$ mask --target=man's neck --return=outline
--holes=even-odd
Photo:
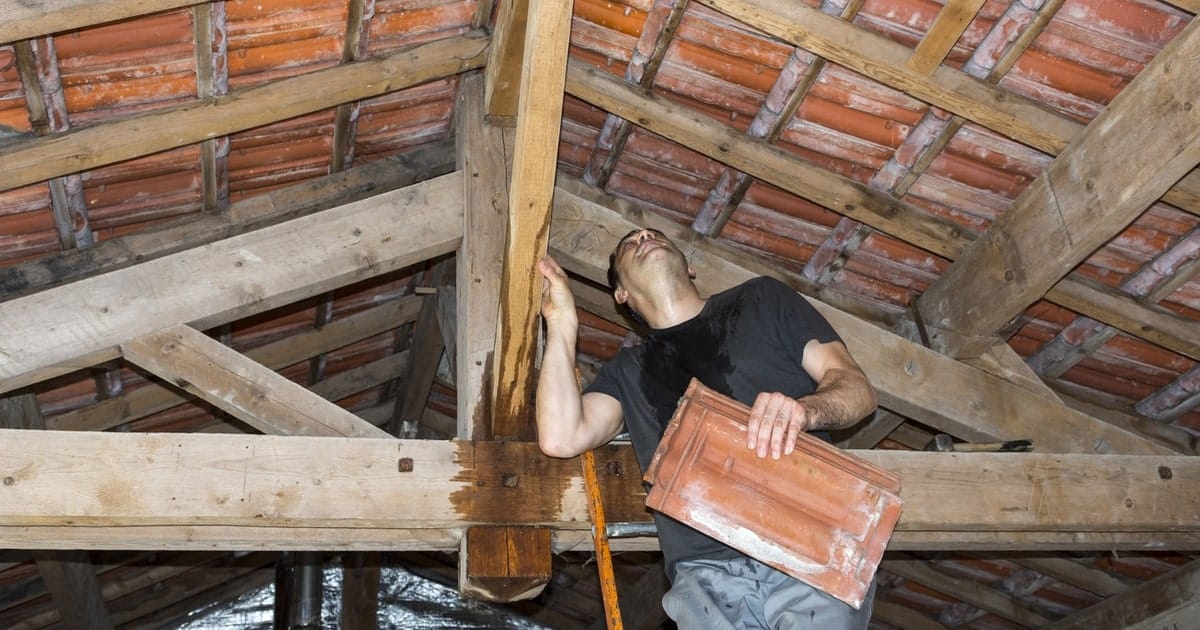
[[[693,292],[688,295],[659,300],[643,315],[649,325],[655,329],[665,329],[685,322],[697,316],[702,310],[707,300]]]

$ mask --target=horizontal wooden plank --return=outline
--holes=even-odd
[[[35,382],[40,370],[62,364],[84,368],[77,357],[105,354],[122,342],[171,325],[185,324],[204,329],[454,251],[462,237],[462,182],[456,172],[403,189],[308,216],[0,304],[0,393]]]
[[[1,430],[0,443],[0,547],[21,547],[21,537],[1,537],[25,527],[80,528],[67,539],[87,546],[87,532],[158,526],[158,535],[185,538],[196,527],[401,530],[454,528],[478,524],[528,524],[573,529],[587,528],[588,521],[579,462],[543,457],[532,442],[470,442],[218,434],[155,434]],[[965,540],[993,532],[1024,532],[1034,539],[1041,534],[1124,533],[1127,541],[1152,544],[1158,532],[1194,533],[1200,526],[1200,498],[1193,490],[1200,477],[1200,459],[1186,456],[1114,456],[909,452],[872,450],[853,453],[902,476],[905,507],[897,531],[956,533]],[[643,486],[629,446],[607,446],[596,455],[609,518],[614,522],[645,520]]]

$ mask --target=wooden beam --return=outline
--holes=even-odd
[[[836,442],[839,447],[845,449],[871,449],[895,430],[899,426],[906,421],[904,417],[881,408],[857,426],[851,428],[850,433]]]
[[[1077,588],[1090,592],[1104,598],[1114,596],[1129,590],[1131,585],[1116,576],[1105,571],[1074,560],[1066,556],[1044,555],[1022,556],[1005,557],[1009,560]]]
[[[879,393],[883,407],[969,441],[1004,439],[1033,439],[1040,452],[1091,452],[1164,453],[1171,449],[1124,430],[1095,420],[1056,401],[944,356],[820,302],[813,304],[839,332]],[[607,270],[607,257],[617,238],[637,225],[658,228],[682,246],[698,276],[696,280],[703,294],[711,294],[770,270],[753,273],[718,256],[707,244],[707,239],[655,213],[623,205],[624,215],[559,188],[550,243],[558,250],[572,252],[572,259],[563,262],[574,272],[602,283]],[[945,396],[945,391],[971,392],[971,397]]]
[[[116,345],[173,324],[187,324],[203,329],[453,251],[461,238],[461,181],[458,175],[448,175],[422,184],[173,255],[0,304],[0,352],[6,359],[0,366],[0,393],[31,383],[50,373],[61,373],[116,357]]]
[[[1194,624],[1200,613],[1200,561],[1194,561],[1143,583],[1118,596],[1108,598],[1100,603],[1073,614],[1046,627],[1055,630],[1089,630],[1095,628],[1136,628],[1140,630],[1187,627]]]
[[[1026,627],[1042,627],[1050,620],[1023,607],[1011,597],[970,579],[958,578],[938,571],[927,563],[918,559],[902,554],[888,554],[880,565],[880,569],[905,578],[956,599]]]
[[[233,90],[227,95],[201,101],[190,102],[46,138],[19,143],[0,153],[0,158],[5,164],[5,177],[0,182],[0,191],[153,153],[232,133],[332,107],[345,102],[377,96],[482,66],[489,39],[478,34],[470,34],[423,44],[386,57],[350,63],[252,87]]]
[[[113,627],[91,560],[86,552],[75,550],[50,550],[38,549],[31,554],[58,611],[63,627],[72,630],[96,629],[103,630]],[[35,396],[29,392],[0,399],[0,428],[12,428],[35,431],[44,430],[44,421]]]
[[[485,68],[484,106],[483,111],[491,123],[497,125],[516,126],[523,73],[522,66],[525,55],[530,0],[512,0],[501,3]]]
[[[898,239],[954,260],[976,236],[958,225],[891,196],[815,166],[779,148],[751,140],[735,130],[653,94],[636,91],[611,74],[584,64],[571,62],[566,88],[571,94],[601,108],[637,122],[642,127],[680,143],[707,156]],[[1111,295],[1093,305],[1087,299],[1096,294],[1083,279],[1065,278],[1048,291],[1045,298],[1133,335],[1186,354],[1198,344],[1193,321],[1125,296]],[[810,296],[821,292],[823,299],[855,313],[845,298],[835,303],[836,291],[810,283],[816,288],[803,291]]]
[[[425,272],[424,284],[433,291],[423,295],[422,305],[412,331],[412,338],[405,376],[396,397],[393,416],[385,432],[391,435],[403,437],[416,437],[417,429],[429,399],[429,394],[445,347],[437,319],[437,306],[438,294],[447,290],[448,282],[455,262],[442,259]]]
[[[420,297],[407,296],[358,313],[335,320],[321,328],[303,332],[247,351],[244,356],[270,369],[276,370],[386,331],[412,322],[416,317],[420,304]],[[151,383],[116,397],[48,418],[48,428],[62,430],[106,430],[189,401],[173,388],[155,383]],[[314,391],[324,394],[333,378],[314,385]],[[335,400],[336,391],[324,397]]]
[[[529,408],[533,390],[533,366],[542,280],[535,267],[536,261],[546,253],[561,123],[562,101],[573,4],[570,0],[530,0],[529,13],[531,18],[526,35],[509,203],[508,229],[500,292],[500,310],[493,371],[494,378],[493,435],[496,439],[530,438],[534,434]]]
[[[484,122],[483,77],[477,71],[464,75],[460,82],[456,115],[459,169],[463,172],[464,217],[463,242],[456,256],[456,383],[458,437],[489,439],[491,434],[492,366],[495,346],[500,290],[498,269],[503,266],[504,242],[495,236],[504,232],[508,213],[508,166],[505,130]],[[514,3],[504,2],[501,9]]]
[[[343,555],[343,578],[340,625],[340,630],[375,630],[380,626],[378,617],[380,579],[381,569],[379,552],[358,552]]]
[[[58,609],[60,624],[68,630],[102,630],[114,627],[89,556],[86,552],[73,550],[42,550],[33,552],[40,573]]]
[[[5,17],[0,23],[0,44],[7,43],[53,33],[63,32],[138,16],[198,4],[200,0],[91,0],[80,2],[69,0],[3,0],[0,4],[0,14]]]
[[[542,592],[552,576],[551,563],[551,529],[543,527],[515,527],[482,526],[469,528],[463,537],[460,553],[459,592],[466,597],[495,602],[510,602],[531,599]]]
[[[95,529],[130,528],[135,540],[137,527],[175,527],[175,535],[185,539],[194,526],[361,529],[368,538],[372,529],[440,529],[475,524],[525,524],[586,531],[587,525],[578,461],[541,457],[534,442],[469,442],[289,436],[109,433],[4,430],[0,432],[0,545],[21,549],[19,528],[31,526]],[[1200,480],[1200,460],[1187,456],[1097,456],[1062,454],[905,452],[873,450],[853,453],[902,476],[905,509],[897,530],[973,534],[985,532],[1155,533],[1196,531],[1200,501],[1190,489]],[[614,521],[646,520],[643,487],[629,446],[601,448],[600,480]],[[87,531],[41,544],[86,546]]]
[[[396,156],[375,161],[347,171],[307,181],[234,203],[226,214],[198,214],[192,211],[187,217],[167,222],[144,231],[104,240],[87,249],[58,253],[0,270],[0,293],[10,299],[69,282],[125,267],[287,220],[363,199],[454,171],[454,138],[446,138]]]
[[[932,74],[953,47],[974,18],[986,0],[948,0],[939,12],[933,24],[906,62],[914,71],[926,74]]]
[[[1193,107],[1193,86],[1200,81],[1200,65],[1183,61],[1200,55],[1200,23],[1187,26],[1015,201],[1011,209],[997,221],[919,298],[918,305],[928,325],[973,339],[990,337],[1042,296],[1077,265],[1123,229],[1200,161],[1200,107]],[[983,348],[971,340],[961,343],[941,338],[934,332],[934,346],[952,355],[976,356]],[[1135,146],[1123,146],[1126,138],[1139,138]]]
[[[203,399],[265,433],[284,435],[305,435],[384,438],[389,434],[290,380],[188,326],[176,325],[121,343],[120,348],[125,358],[180,388]]]

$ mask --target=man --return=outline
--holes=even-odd
[[[878,403],[874,389],[831,327],[806,300],[778,281],[761,277],[704,299],[700,296],[684,253],[659,231],[641,228],[622,237],[611,256],[609,277],[615,300],[643,319],[651,331],[638,346],[622,349],[582,394],[574,370],[578,321],[566,274],[550,257],[540,260],[537,267],[544,277],[542,308],[547,334],[537,392],[536,414],[540,448],[550,456],[571,457],[610,441],[626,425],[642,470],[646,468],[691,377],[752,407],[745,444],[760,457],[778,458],[792,453],[800,431],[823,431],[850,426],[871,412]],[[662,602],[666,611],[682,629],[753,628],[865,628],[869,619],[873,589],[859,611],[826,594],[765,565],[667,516],[654,514],[671,587]]]

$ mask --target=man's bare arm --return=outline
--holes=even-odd
[[[878,403],[877,395],[866,376],[841,342],[820,343],[814,340],[806,344],[802,367],[818,384],[816,391],[810,396],[794,399],[777,392],[766,392],[759,395],[752,408],[747,431],[747,447],[755,450],[759,457],[764,457],[769,453],[774,459],[793,452],[800,431],[837,429],[850,426],[873,411]]]
[[[536,396],[536,420],[539,446],[545,454],[556,457],[572,457],[610,441],[620,431],[622,416],[619,402],[610,396],[597,393],[581,394],[575,371],[575,359],[578,324],[574,301],[565,272],[552,258],[546,257],[538,262],[538,269],[544,278],[541,309],[546,326],[546,338]]]

